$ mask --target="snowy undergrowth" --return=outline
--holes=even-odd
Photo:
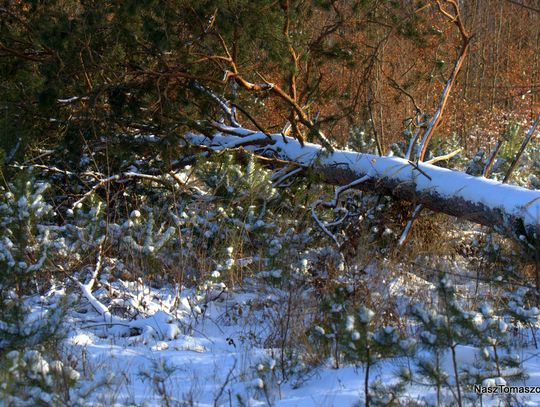
[[[95,298],[119,314],[130,315],[131,330],[117,330],[83,296],[67,311],[64,320],[66,335],[61,347],[64,357],[72,363],[69,373],[76,383],[70,390],[70,403],[134,405],[350,405],[364,401],[365,361],[355,356],[362,348],[362,341],[370,340],[372,352],[370,388],[372,405],[387,405],[394,396],[404,405],[430,405],[440,398],[445,405],[454,400],[453,361],[448,338],[455,333],[455,356],[462,379],[491,373],[492,379],[480,379],[486,384],[505,383],[517,370],[501,365],[502,372],[494,373],[493,350],[497,344],[501,361],[506,355],[525,361],[523,368],[531,373],[528,379],[511,380],[512,384],[540,385],[536,372],[540,363],[530,335],[519,337],[505,323],[510,319],[494,316],[494,310],[485,303],[477,313],[466,314],[464,322],[455,322],[465,314],[456,313],[452,324],[437,321],[442,315],[418,305],[414,312],[421,323],[413,325],[419,336],[401,339],[397,330],[386,327],[379,331],[370,325],[376,313],[361,306],[356,315],[343,312],[343,334],[342,363],[337,370],[335,354],[317,366],[297,361],[296,365],[288,364],[289,376],[285,381],[280,370],[281,354],[272,338],[277,332],[270,314],[279,313],[288,296],[279,289],[248,286],[243,290],[228,292],[212,299],[199,290],[167,286],[153,289],[139,282],[117,281],[94,292]],[[508,354],[502,345],[502,335],[484,345],[469,339],[461,331],[473,328],[509,333],[510,346],[520,345]],[[27,298],[26,303],[32,310],[31,315],[43,315],[57,304],[64,292],[56,287],[43,296]],[[532,321],[539,313],[514,303],[509,308]],[[306,322],[306,328],[333,341],[330,330]],[[395,342],[397,352],[391,355],[382,349],[377,350],[377,343],[388,346]],[[463,383],[463,397],[478,402]],[[496,405],[501,400],[483,397],[484,405]],[[440,389],[433,381],[434,370],[441,374]],[[51,361],[46,369],[52,371],[62,365]],[[526,402],[527,398],[520,397],[513,402]],[[34,374],[44,374],[33,365]],[[529,405],[540,401],[531,397]],[[321,346],[316,352],[325,353]]]
[[[484,231],[446,224],[436,218],[419,220],[412,233],[408,257],[394,258],[395,241],[411,209],[387,199],[358,193],[348,195],[339,209],[323,211],[318,215],[342,245],[340,250],[314,224],[306,204],[331,191],[294,184],[283,190],[275,189],[268,171],[249,160],[246,172],[227,154],[218,161],[182,170],[175,174],[183,187],[157,191],[151,182],[148,189],[113,195],[120,201],[107,203],[99,194],[91,194],[72,208],[59,207],[60,216],[46,200],[47,184],[27,177],[3,193],[0,207],[4,229],[0,230],[2,302],[0,333],[2,395],[9,405],[351,405],[355,404],[392,405],[475,404],[481,400],[471,389],[471,384],[537,384],[539,365],[535,347],[539,313],[534,293],[525,283],[530,271],[520,269],[519,248]],[[483,405],[495,405],[504,399],[482,397]],[[527,402],[522,396],[510,402]],[[442,237],[434,244],[432,235]]]

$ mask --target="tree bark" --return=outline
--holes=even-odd
[[[295,139],[278,134],[270,135],[242,128],[226,127],[222,126],[222,131],[211,137],[192,133],[185,136],[186,141],[193,145],[216,151],[241,148],[257,155],[305,168],[319,175],[323,181],[330,184],[343,186],[368,175],[369,179],[359,184],[355,188],[391,196],[397,199],[405,200],[432,210],[491,227],[497,232],[520,240],[534,250],[540,250],[540,191],[527,189],[480,177],[474,176],[424,163],[412,163],[404,159],[395,157],[383,157],[351,151],[336,150],[330,153],[320,145],[309,143],[301,144]]]

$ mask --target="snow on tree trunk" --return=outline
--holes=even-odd
[[[302,145],[295,139],[278,134],[271,135],[246,129],[221,126],[223,132],[217,133],[210,138],[203,135],[191,133],[185,136],[186,142],[216,151],[241,147],[248,151],[264,157],[277,159],[306,168],[318,174],[325,182],[336,185],[346,185],[367,175],[370,179],[354,187],[356,188],[390,196],[417,204],[422,204],[427,208],[494,228],[497,232],[519,238],[531,248],[540,248],[540,191],[509,185],[482,177],[478,177],[424,163],[413,164],[404,159],[395,157],[384,157],[351,151],[336,150],[328,153],[321,145],[309,143]]]

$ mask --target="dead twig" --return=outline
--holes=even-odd
[[[538,124],[540,120],[540,113],[530,128],[518,152],[514,158],[507,173],[504,178],[502,182],[505,183],[509,180],[515,168],[525,149],[532,138]]]
[[[425,162],[427,164],[433,165],[434,164],[441,161],[445,161],[450,159],[460,153],[462,150],[460,147],[459,149],[444,155],[432,158],[432,159]]]
[[[418,166],[418,163],[416,163],[410,160],[408,160],[408,163],[412,166],[419,172],[423,175],[428,179],[431,181],[432,179],[429,175]]]
[[[318,200],[314,202],[311,206],[311,213],[313,218],[316,222],[320,229],[331,238],[336,244],[338,248],[341,248],[341,245],[334,234],[328,230],[327,226],[330,226],[321,221],[317,215],[315,209],[319,206],[323,206],[329,208],[337,208],[339,198],[342,193],[370,179],[372,175],[368,174],[336,189],[334,194],[334,198],[330,201],[326,201]]]
[[[415,221],[422,210],[424,206],[422,204],[418,204],[414,209],[412,214],[405,227],[402,233],[398,242],[398,246],[402,246],[406,240],[408,236],[411,227],[414,222]]]

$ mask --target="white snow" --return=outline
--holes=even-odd
[[[346,365],[336,369],[328,362],[284,383],[277,381],[280,361],[275,349],[262,347],[272,323],[260,308],[249,309],[247,303],[262,296],[249,291],[227,292],[218,299],[210,302],[192,289],[182,289],[180,297],[175,297],[179,287],[164,287],[156,289],[119,281],[112,284],[112,288],[138,298],[147,310],[130,321],[122,320],[130,327],[120,329],[114,324],[123,321],[117,316],[113,316],[112,325],[103,322],[103,316],[95,307],[92,299],[102,304],[107,304],[108,294],[105,290],[97,290],[89,297],[82,297],[79,305],[68,310],[66,321],[70,329],[64,348],[72,360],[78,360],[79,373],[70,370],[66,372],[79,380],[83,387],[106,377],[109,385],[97,387],[85,401],[119,406],[128,405],[163,406],[166,397],[173,406],[191,400],[196,406],[239,405],[238,396],[248,406],[351,406],[363,403],[363,370],[361,366]],[[537,350],[531,347],[523,350],[521,357],[529,377],[526,381],[511,385],[540,386],[540,357]],[[394,382],[396,372],[402,367],[408,367],[406,359],[385,360],[371,368],[371,382],[379,378],[384,385]],[[434,388],[411,384],[406,391],[408,399],[433,403],[436,397]],[[24,357],[37,374],[63,367],[57,361],[48,365],[37,353],[27,353]],[[461,365],[474,361],[483,350],[468,346],[457,346],[457,362]],[[33,315],[43,315],[46,308],[55,306],[55,301],[40,300],[34,304]],[[442,366],[449,378],[453,377],[452,361],[448,351],[442,357]],[[540,395],[517,396],[524,405],[540,405]],[[488,386],[504,385],[504,378],[492,377],[484,380],[483,385]],[[226,317],[234,307],[244,307],[245,312],[236,319]],[[500,399],[483,397],[483,406],[497,406]],[[352,341],[361,338],[351,322],[349,329]],[[414,345],[413,338],[400,341],[401,348],[406,349]],[[365,310],[360,317],[368,321],[372,315]],[[326,334],[322,327],[314,327],[322,335]],[[166,390],[166,394],[160,393],[159,388]],[[196,313],[195,308],[205,310]]]

